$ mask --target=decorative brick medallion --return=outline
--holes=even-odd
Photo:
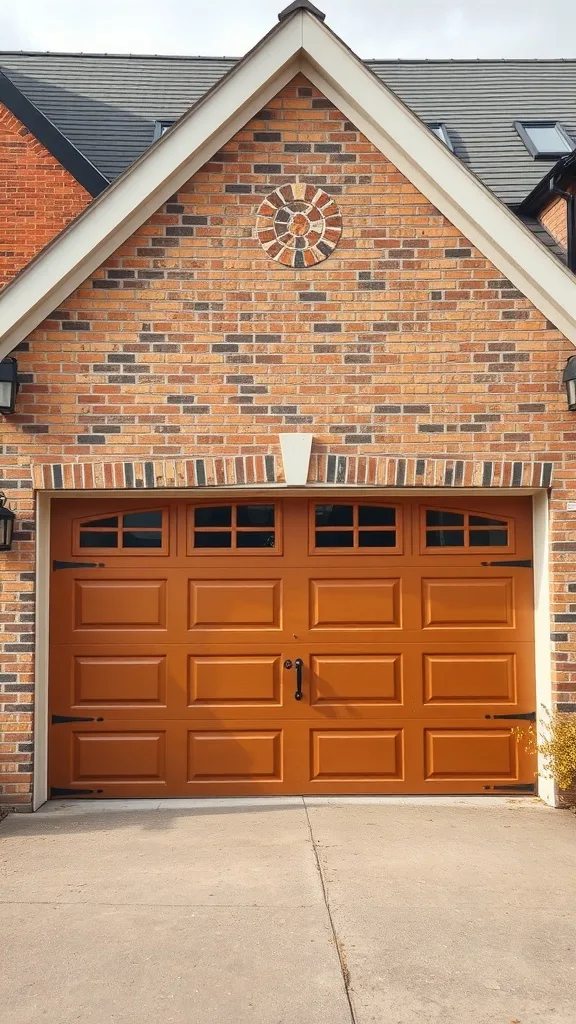
[[[261,244],[269,256],[283,265],[296,268],[304,268],[314,266],[329,257],[336,247],[342,231],[342,219],[339,208],[331,197],[321,189],[302,183],[293,183],[281,186],[268,195],[262,203],[258,212],[257,235]]]

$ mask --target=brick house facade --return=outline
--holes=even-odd
[[[16,348],[21,384],[16,414],[2,423],[0,484],[18,515],[13,551],[3,554],[0,602],[3,798],[10,805],[29,808],[32,793],[35,656],[34,612],[36,495],[39,491],[143,489],[283,482],[278,435],[300,431],[314,436],[309,483],[378,484],[394,488],[477,488],[484,493],[549,491],[550,633],[554,701],[566,709],[576,710],[575,526],[566,504],[575,494],[576,470],[570,450],[576,434],[560,379],[573,345],[365,136],[309,79],[298,73]],[[266,252],[257,235],[258,212],[265,197],[290,182],[322,190],[335,200],[342,217],[342,233],[331,256],[308,269],[283,265]],[[54,215],[66,219],[87,200],[85,192],[69,183]]]

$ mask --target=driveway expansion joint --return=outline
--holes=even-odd
[[[306,800],[304,799],[303,804],[310,835],[313,852],[327,914],[339,962],[345,994],[350,1014],[351,1024],[358,1024],[358,1020],[353,1003],[350,971],[348,966],[344,947],[336,929],[330,906],[327,885],[314,836],[312,825]]]

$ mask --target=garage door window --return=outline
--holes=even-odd
[[[81,550],[103,551],[130,554],[136,551],[148,550],[162,553],[165,546],[165,529],[164,514],[162,510],[143,510],[103,516],[82,521],[78,524],[77,547]]]
[[[195,553],[226,553],[234,550],[249,553],[277,553],[278,513],[276,507],[270,504],[196,506],[190,510],[189,525],[190,546]]]
[[[509,549],[511,541],[511,524],[505,519],[489,517],[467,512],[438,509],[426,509],[425,514],[425,546],[427,550],[447,549]]]
[[[347,551],[358,553],[380,550],[390,552],[399,551],[399,527],[396,507],[372,504],[340,503],[314,503],[312,510],[312,520],[311,525],[313,550],[320,553],[328,551],[343,553]]]

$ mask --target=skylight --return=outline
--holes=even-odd
[[[573,151],[576,146],[561,123],[554,121],[535,121],[525,122],[518,121],[514,123],[517,131],[528,150],[535,159],[542,158],[559,158]]]
[[[436,122],[434,123],[428,123],[427,126],[451,151],[455,151],[447,128],[445,124],[440,122]]]

